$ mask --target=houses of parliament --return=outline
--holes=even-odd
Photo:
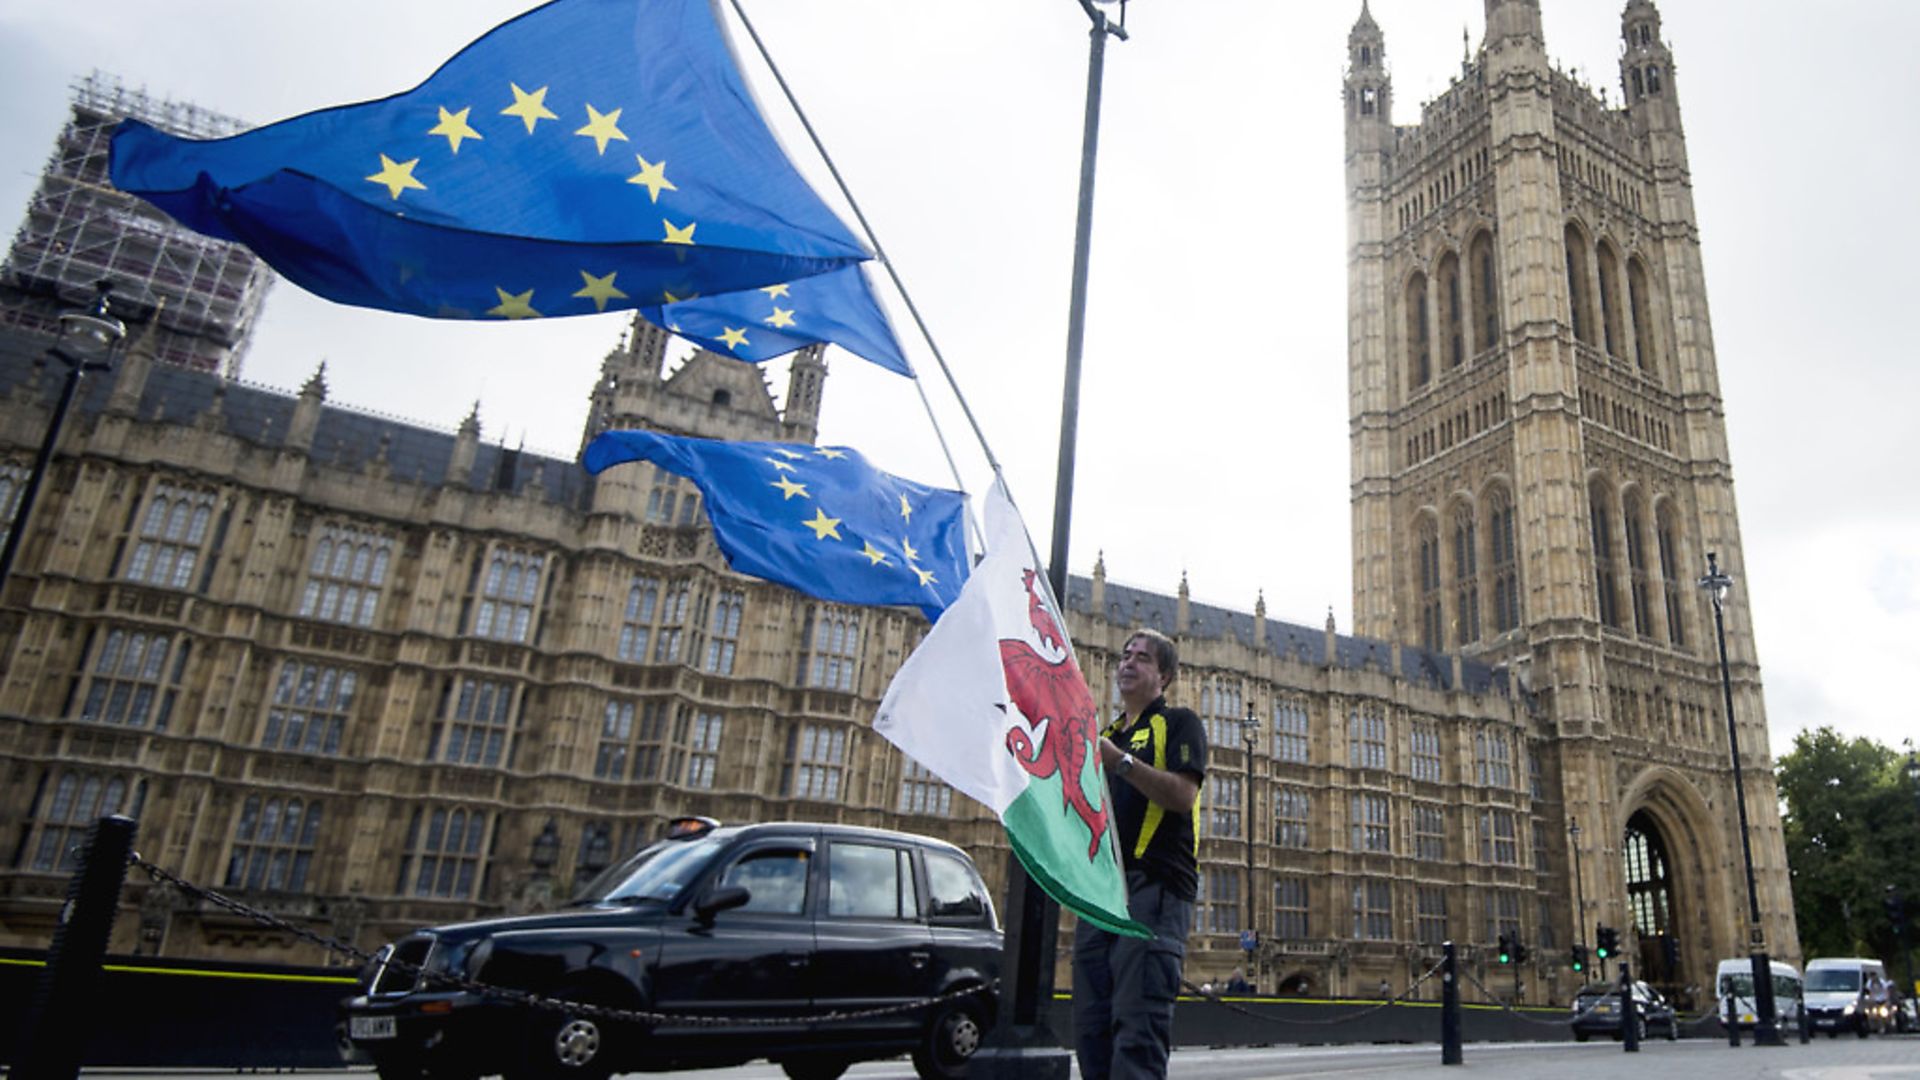
[[[86,81],[0,280],[0,528],[9,528],[65,373],[49,356],[51,316],[82,279],[133,279],[126,345],[74,404],[0,603],[0,944],[44,945],[64,899],[73,846],[98,814],[132,815],[147,859],[319,932],[369,947],[418,926],[563,902],[573,883],[659,835],[669,817],[831,820],[932,833],[966,846],[997,888],[1008,854],[999,822],[877,737],[870,723],[891,676],[928,629],[918,612],[823,603],[727,569],[691,484],[642,464],[603,473],[485,442],[476,417],[445,433],[330,401],[323,368],[291,395],[233,380],[266,277],[242,253],[190,236],[103,185],[103,129],[120,114],[167,107]],[[1097,701],[1109,702],[1117,648],[1141,624],[1172,634],[1184,660],[1173,698],[1202,715],[1214,746],[1202,807],[1201,890],[1186,971],[1197,983],[1247,963],[1261,992],[1318,996],[1406,989],[1452,940],[1464,947],[1470,1001],[1508,983],[1490,948],[1502,933],[1533,946],[1520,973],[1528,1002],[1564,1001],[1585,978],[1568,969],[1568,949],[1614,925],[1637,972],[1688,999],[1757,936],[1780,958],[1799,960],[1756,653],[1745,605],[1729,603],[1725,633],[1763,924],[1750,927],[1712,605],[1697,583],[1710,553],[1737,579],[1744,569],[1674,63],[1651,0],[1626,2],[1616,102],[1549,64],[1537,0],[1486,0],[1486,34],[1449,89],[1396,125],[1385,32],[1362,2],[1344,72],[1354,632],[1192,602],[1184,582],[1160,592],[1108,582],[1104,564],[1070,580],[1067,620]],[[829,371],[817,348],[797,355],[778,400],[759,368],[704,351],[669,364],[669,335],[637,320],[590,385],[584,437],[626,426],[724,438],[813,442]],[[325,963],[320,951],[133,876],[114,937],[117,952]]]

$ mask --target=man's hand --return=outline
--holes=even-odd
[[[1190,813],[1197,800],[1199,789],[1199,783],[1189,774],[1158,769],[1136,758],[1131,769],[1121,776],[1116,767],[1126,753],[1109,738],[1101,737],[1100,752],[1103,766],[1109,774],[1119,775],[1157,805],[1170,812],[1181,814]]]

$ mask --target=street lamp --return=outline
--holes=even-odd
[[[1716,553],[1708,552],[1708,574],[1699,579],[1698,585],[1707,591],[1713,604],[1728,733],[1750,917],[1749,940],[1756,1013],[1755,1045],[1785,1045],[1777,1026],[1770,960],[1766,948],[1758,902],[1731,685],[1729,672],[1723,610],[1724,600],[1734,581],[1718,567]]]
[[[62,390],[9,526],[4,547],[0,549],[0,595],[2,595],[23,542],[39,490],[49,466],[67,415],[85,373],[110,370],[113,349],[125,337],[126,326],[109,314],[109,298],[113,285],[104,279],[96,284],[96,297],[90,309],[59,314],[60,334],[48,354],[68,367]]]
[[[536,876],[541,879],[546,879],[557,862],[560,840],[555,821],[550,818],[541,832],[531,843],[530,862]]]
[[[1584,931],[1585,907],[1579,843],[1582,830],[1577,821],[1569,822],[1570,846],[1574,863],[1574,874],[1576,890],[1576,913],[1574,923],[1574,944],[1579,947],[1585,947]]]
[[[1255,757],[1260,735],[1259,723],[1255,714],[1253,703],[1249,700],[1241,734],[1245,749],[1246,774],[1245,823],[1245,840],[1247,887],[1246,929],[1242,937],[1242,946],[1246,953],[1246,975],[1249,982],[1253,980],[1255,956],[1258,940],[1258,931],[1255,916],[1256,899],[1254,857],[1255,815]]]

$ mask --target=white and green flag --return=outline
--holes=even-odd
[[[1098,748],[1098,715],[1018,512],[997,477],[984,506],[988,553],[973,570],[961,592],[894,677],[874,722],[877,731],[950,785],[994,810],[1005,824],[1012,847],[1031,878],[1081,918],[1114,932],[1147,938],[1151,933],[1128,916],[1125,883]]]

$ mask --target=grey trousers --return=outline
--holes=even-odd
[[[1076,1052],[1082,1080],[1143,1080],[1167,1076],[1174,1006],[1180,983],[1193,902],[1177,898],[1136,870],[1128,875],[1130,916],[1155,931],[1151,940],[1114,935],[1081,920],[1075,932],[1073,955],[1073,1008]]]

